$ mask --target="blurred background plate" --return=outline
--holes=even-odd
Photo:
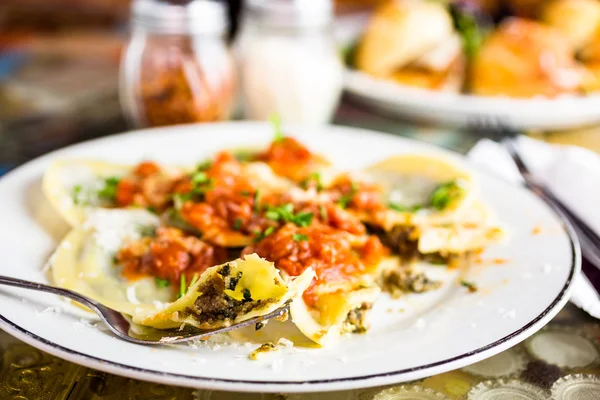
[[[582,96],[564,94],[553,98],[547,98],[542,96],[530,98],[489,97],[424,89],[406,85],[375,77],[346,65],[345,71],[344,88],[350,99],[384,115],[398,117],[407,121],[463,128],[479,128],[483,125],[504,125],[511,128],[523,130],[562,130],[592,125],[600,122],[600,94],[593,94]],[[334,27],[336,40],[345,51],[347,65],[365,28],[369,24],[372,14],[369,10],[337,15]]]
[[[391,82],[374,78],[365,73],[347,68],[345,74],[345,89],[353,99],[380,111],[415,121],[465,127],[502,124],[512,128],[526,130],[530,129],[553,130],[566,129],[588,125],[600,122],[600,96],[579,97],[569,96],[553,99],[538,98],[525,99],[498,98],[431,91],[405,86]]]

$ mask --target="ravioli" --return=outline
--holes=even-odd
[[[342,333],[358,332],[364,332],[367,328],[364,321],[365,313],[380,295],[380,287],[371,284],[363,286],[357,286],[350,290],[339,290],[320,294],[314,307],[310,307],[303,301],[294,301],[290,308],[292,320],[299,330],[307,337],[319,345],[324,347],[333,344]]]
[[[104,206],[100,198],[90,203],[79,202],[74,194],[75,188],[78,187],[85,192],[99,189],[105,179],[112,177],[121,177],[127,175],[131,170],[133,166],[111,163],[97,160],[75,159],[55,161],[46,171],[43,180],[43,192],[52,205],[71,226],[76,226],[82,223],[86,217],[87,210]]]
[[[124,243],[137,240],[147,231],[159,226],[159,218],[144,210],[99,210],[91,211],[87,220],[69,233],[61,243],[52,259],[52,274],[54,282],[61,287],[73,290],[116,310],[133,316],[135,323],[161,329],[177,327],[186,324],[202,329],[210,329],[225,326],[274,311],[288,300],[302,295],[313,279],[315,273],[309,269],[296,278],[284,281],[273,264],[253,254],[221,265],[208,268],[186,291],[185,295],[176,300],[172,288],[157,285],[153,276],[129,281],[121,275],[121,268],[114,263],[114,256]]]
[[[435,224],[449,223],[453,222],[455,213],[460,210],[469,206],[476,195],[476,183],[472,174],[456,162],[441,156],[408,154],[394,156],[370,166],[367,171],[376,182],[382,187],[384,195],[390,204],[397,205],[385,211],[378,219],[384,230],[389,230],[397,224],[418,224],[422,223]],[[441,207],[436,208],[429,204],[431,196],[439,186],[454,182],[460,187],[460,191]]]
[[[437,289],[442,282],[432,281],[415,267],[421,261],[456,265],[480,250],[503,239],[505,232],[479,197],[476,180],[469,171],[453,159],[435,155],[406,154],[391,157],[361,171],[338,171],[291,137],[280,137],[280,131],[268,150],[246,159],[224,150],[192,169],[161,166],[150,161],[128,166],[92,160],[65,160],[54,163],[44,176],[43,189],[48,199],[74,228],[63,240],[51,259],[52,277],[57,285],[82,294],[130,316],[140,328],[167,329],[195,328],[205,330],[225,327],[270,313],[290,301],[290,327],[293,323],[306,338],[320,346],[329,346],[346,333],[361,333],[367,331],[369,310],[384,289],[393,295]],[[279,323],[267,327],[280,329]]]
[[[441,253],[450,254],[459,254],[467,252],[481,250],[490,245],[498,242],[504,239],[506,235],[504,229],[498,224],[490,210],[480,201],[475,201],[469,208],[461,210],[456,216],[456,223],[449,224],[422,226],[418,244],[418,249],[421,254]]]
[[[87,220],[67,234],[60,244],[51,259],[51,271],[53,280],[58,286],[78,292],[116,310],[132,315],[137,311],[160,309],[164,304],[173,300],[173,292],[169,287],[157,287],[154,278],[149,277],[131,281],[124,278],[119,267],[115,265],[113,258],[123,243],[139,239],[145,231],[153,229],[159,225],[159,219],[154,215],[144,210],[108,210],[98,209],[89,211]]]
[[[418,255],[439,254],[443,257],[477,251],[502,240],[505,236],[505,231],[497,222],[492,212],[478,199],[476,181],[471,173],[457,163],[441,156],[417,155],[401,155],[389,158],[372,166],[367,170],[384,186],[384,192],[392,206],[380,214],[377,221],[383,229],[386,244],[402,257],[409,258]],[[436,208],[429,203],[439,187],[443,187],[449,182],[457,182],[457,190],[454,195],[448,195],[443,208]],[[395,204],[404,204],[407,210],[400,209]]]
[[[298,277],[285,282],[273,264],[254,254],[239,259],[207,269],[182,297],[156,313],[136,313],[133,317],[134,323],[159,329],[167,329],[190,325],[200,329],[213,329],[227,326],[269,313],[280,307],[287,301],[299,297],[309,285],[314,276],[314,271],[308,270]]]

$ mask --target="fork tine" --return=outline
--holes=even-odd
[[[517,149],[515,143],[515,139],[507,137],[502,140],[503,145],[515,163],[520,173],[523,174],[530,175],[529,169],[524,162]]]
[[[466,122],[466,129],[470,131],[487,135],[492,139],[498,142],[507,137],[517,137],[520,133],[517,129],[510,127],[512,126],[499,116],[487,115],[476,115],[468,118]]]

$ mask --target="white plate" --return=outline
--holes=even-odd
[[[552,130],[565,129],[600,123],[600,94],[585,96],[566,96],[553,99],[544,98],[522,99],[515,99],[504,97],[487,97],[463,94],[447,93],[416,88],[372,77],[365,73],[347,68],[345,72],[345,89],[355,99],[378,110],[410,120],[462,127],[489,125],[493,127],[500,123],[516,129],[535,129]],[[341,46],[345,47],[355,42],[369,19],[369,13],[361,13],[353,15],[336,18],[335,29],[336,39]]]
[[[554,130],[571,128],[600,123],[600,95],[578,96],[564,96],[553,99],[544,98],[516,99],[505,97],[489,97],[432,91],[411,87],[372,77],[365,73],[355,70],[345,69],[345,88],[351,96],[364,103],[375,108],[407,119],[463,127],[480,127],[481,125],[495,127],[500,124],[517,129],[531,129]]]
[[[271,354],[263,360],[251,361],[246,358],[251,348],[242,345],[192,348],[188,346],[156,348],[134,345],[115,338],[103,330],[80,321],[88,314],[51,295],[12,288],[0,288],[0,328],[40,349],[73,362],[112,373],[169,384],[235,391],[294,392],[339,390],[388,384],[416,379],[465,366],[498,353],[525,339],[546,324],[566,304],[573,276],[580,268],[578,251],[555,214],[548,207],[529,192],[486,175],[478,174],[484,200],[490,204],[510,230],[511,240],[506,244],[493,247],[485,252],[484,259],[504,258],[507,264],[476,265],[470,268],[464,279],[475,281],[481,290],[472,294],[458,284],[457,272],[446,273],[444,268],[433,269],[449,280],[441,290],[423,295],[411,295],[401,300],[379,299],[371,316],[372,328],[368,334],[346,336],[335,347],[324,349],[285,350]],[[196,125],[140,131],[84,143],[55,152],[26,164],[0,179],[0,222],[0,274],[46,282],[40,269],[66,230],[40,193],[40,178],[51,160],[66,157],[91,157],[132,163],[145,158],[183,164],[199,160],[220,148],[267,143],[272,138],[272,128],[260,123],[227,123],[211,125]],[[434,147],[385,134],[340,127],[288,129],[315,150],[325,153],[342,167],[357,168],[394,154],[409,152],[442,152]],[[537,226],[543,231],[538,236],[531,233]],[[56,307],[63,312],[56,313],[48,306]]]

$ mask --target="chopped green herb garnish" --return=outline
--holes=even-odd
[[[190,191],[185,193],[174,193],[172,196],[176,209],[180,209],[184,202],[193,200],[194,201],[203,201],[205,193],[213,187],[213,182],[204,171],[199,171],[192,174],[191,177],[192,187]]]
[[[193,274],[192,279],[188,288],[189,291],[189,287],[192,287],[197,281],[199,277],[199,275],[198,273],[194,273],[194,276]],[[186,292],[187,294],[187,289]]]
[[[295,218],[292,222],[301,227],[306,227],[310,225],[312,221],[313,217],[313,213],[311,212],[302,212],[297,214],[296,214]]]
[[[85,199],[83,198],[82,193],[83,189],[81,185],[75,185],[73,188],[73,193],[72,198],[73,196],[73,202],[77,205],[85,205],[86,203]]]
[[[289,222],[294,217],[293,212],[293,204],[289,203],[281,206],[270,206],[265,214],[266,217],[272,220],[277,221],[281,220],[285,222]]]
[[[244,197],[249,197],[251,193],[249,191],[245,190],[241,191],[240,194]]]
[[[275,227],[271,226],[269,226],[263,231],[255,231],[254,233],[255,235],[254,242],[258,242],[262,240],[266,237],[270,235],[275,231]]]
[[[158,214],[158,210],[153,206],[149,206],[145,209],[148,209],[146,210],[152,213],[157,214]]]
[[[355,56],[357,51],[359,40],[356,40],[341,49],[342,57],[342,58],[347,66],[353,68],[355,63]]]
[[[159,277],[155,278],[155,283],[158,288],[165,288],[169,286],[170,284],[169,280],[158,278]]]
[[[460,284],[465,287],[472,293],[477,291],[478,289],[475,283],[463,280],[461,280]]]
[[[178,298],[179,298],[183,297],[186,293],[187,289],[186,280],[186,278],[184,274],[182,274],[180,280],[180,285]]]
[[[338,202],[338,205],[343,209],[347,208],[347,207],[352,200],[353,198],[353,194],[351,195],[345,195],[340,198]]]
[[[485,29],[482,28],[479,23],[476,15],[468,12],[462,7],[455,5],[450,7],[451,14],[456,28],[461,37],[464,51],[468,58],[472,58],[476,55],[480,48],[485,34]]]
[[[240,218],[236,218],[234,221],[233,225],[233,229],[237,231],[239,231],[241,229],[242,225],[242,220]]]
[[[347,207],[351,202],[353,200],[354,196],[358,190],[358,185],[354,180],[351,184],[350,192],[347,194],[342,196],[338,201],[339,206],[343,209],[347,208]]]
[[[179,211],[178,211],[181,207],[177,208],[170,208],[162,215],[166,217],[165,220],[166,224],[170,226],[175,227],[187,233],[200,237],[202,236],[202,232],[201,232],[196,228],[191,225],[186,221],[182,217]],[[174,206],[177,207],[177,204]]]
[[[212,180],[210,179],[205,180],[207,181],[201,182],[194,182],[194,187],[193,187],[191,192],[192,196],[194,196],[200,199],[203,199],[204,195],[208,190],[212,188],[213,184]]]
[[[156,226],[150,225],[141,225],[141,224],[137,226],[138,233],[139,232],[142,237],[154,237],[156,234]]]
[[[192,182],[196,184],[200,184],[207,183],[209,180],[208,175],[205,173],[207,172],[200,171],[195,173],[192,176]]]
[[[254,160],[257,154],[253,151],[245,150],[239,150],[235,152],[234,151],[234,156],[237,161],[242,162],[248,162]]]
[[[408,206],[403,205],[396,203],[390,202],[387,207],[395,211],[402,212],[415,212],[423,208],[423,206],[419,204]]]
[[[244,288],[242,291],[244,301],[251,301],[252,299],[250,290],[248,288]]]
[[[324,222],[327,222],[328,220],[328,216],[327,211],[324,205],[322,204],[319,205],[319,210],[321,218]]]
[[[439,211],[443,210],[450,205],[451,202],[461,197],[464,192],[464,188],[459,185],[457,181],[451,181],[440,185],[435,189],[431,196],[429,200],[431,207]]]
[[[433,265],[448,265],[448,260],[443,257],[438,253],[439,254],[433,254],[426,258],[426,261]]]
[[[306,241],[309,239],[307,235],[303,234],[300,234],[296,233],[294,234],[293,235],[293,240],[297,242]]]
[[[301,183],[301,186],[305,189],[309,188],[310,183],[314,181],[316,184],[316,191],[320,191],[324,189],[324,186],[321,179],[321,175],[320,172],[313,172],[310,176]]]
[[[253,208],[255,212],[259,212],[260,210],[259,198],[260,194],[260,189],[257,189],[254,195],[254,201]]]
[[[212,161],[210,160],[206,160],[197,165],[196,170],[199,171],[205,171],[209,169],[212,165]]]
[[[77,205],[87,205],[96,200],[103,200],[111,203],[115,203],[118,185],[120,181],[120,178],[114,177],[110,177],[102,180],[100,189],[96,190],[92,190],[91,188],[85,188],[81,185],[75,185],[72,190],[72,194],[73,202]]]
[[[276,143],[283,141],[285,138],[281,128],[281,120],[278,114],[273,114],[269,119],[273,127],[275,132],[274,141]]]
[[[288,203],[283,205],[274,207],[275,206],[270,206],[265,214],[266,217],[272,220],[277,221],[281,221],[286,223],[290,222],[302,227],[310,226],[313,218],[313,212],[300,212],[294,215],[294,207],[292,203]]]
[[[277,221],[280,219],[280,215],[277,211],[273,210],[268,210],[265,214],[265,216],[269,219],[276,221]]]
[[[116,197],[117,188],[120,181],[120,179],[116,177],[110,177],[105,179],[103,188],[99,190],[97,194],[99,198],[105,200],[114,201]]]
[[[175,210],[181,210],[183,203],[192,199],[192,194],[190,193],[174,193],[172,196],[173,201]]]

